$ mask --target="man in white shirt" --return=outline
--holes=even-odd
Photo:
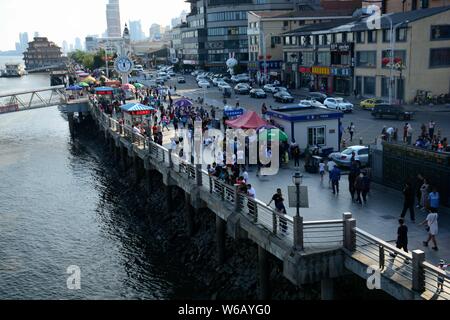
[[[242,176],[247,183],[249,182],[249,175],[247,171],[245,170],[242,175]]]
[[[247,192],[248,196],[253,199],[256,199],[256,192],[254,188],[249,184],[247,186],[248,191],[247,189]]]
[[[133,125],[132,132],[135,134],[140,134],[141,133],[138,127]]]

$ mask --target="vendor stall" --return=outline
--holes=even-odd
[[[141,104],[137,103],[130,103],[122,106],[120,108],[122,111],[124,116],[124,120],[126,125],[131,126],[136,123],[142,123],[146,117],[152,114],[157,111],[155,108]]]
[[[254,111],[250,111],[233,120],[229,120],[225,121],[225,124],[229,127],[236,129],[257,129],[267,124],[264,120],[259,117]]]

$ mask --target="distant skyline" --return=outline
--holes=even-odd
[[[26,0],[18,2],[10,0],[2,0],[0,4],[0,30],[8,31],[0,37],[0,51],[15,50],[15,45],[19,40],[19,34],[27,31],[31,42],[35,31],[61,47],[64,40],[73,45],[75,38],[79,37],[84,45],[84,39],[87,35],[94,34],[102,35],[107,28],[105,11],[108,0],[78,0],[75,6],[73,1],[63,0],[56,1],[52,0],[42,0],[38,1]],[[189,4],[182,0],[136,0],[132,1],[122,0],[120,4],[120,11],[123,28],[126,22],[133,20],[141,20],[143,30],[149,30],[150,26],[155,23],[165,26],[170,25],[173,18],[178,17],[183,10],[189,11]]]

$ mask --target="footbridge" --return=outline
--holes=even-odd
[[[374,288],[384,291],[397,299],[408,300],[448,300],[450,296],[449,277],[442,271],[426,261],[425,253],[418,249],[409,254],[399,250],[394,246],[360,229],[351,213],[343,213],[342,219],[322,221],[305,221],[300,217],[291,217],[279,213],[258,200],[250,198],[239,192],[236,188],[210,176],[201,166],[191,164],[169,150],[132,131],[131,127],[122,125],[104,113],[95,104],[89,103],[90,114],[96,121],[117,161],[127,167],[132,167],[135,180],[158,172],[162,175],[166,196],[166,206],[169,211],[172,204],[172,187],[184,190],[187,209],[185,215],[187,233],[194,236],[193,218],[201,208],[207,208],[215,214],[216,228],[217,260],[222,264],[226,258],[225,235],[227,234],[236,240],[249,239],[258,246],[259,290],[261,300],[270,297],[268,257],[269,253],[283,262],[283,275],[295,285],[299,285],[321,282],[322,300],[334,299],[334,279],[353,273],[372,283]],[[438,286],[442,281],[442,291]]]
[[[0,93],[0,114],[27,110],[39,108],[43,108],[57,106],[64,106],[75,105],[85,103],[87,107],[88,98],[80,96],[72,97],[67,94],[64,86],[52,86],[54,87],[49,87],[30,90],[11,92]]]

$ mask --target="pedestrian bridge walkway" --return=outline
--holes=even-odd
[[[133,166],[138,167],[138,159],[144,160],[144,167],[159,171],[163,176],[164,184],[177,186],[206,205],[221,220],[226,221],[228,233],[237,239],[244,237],[254,241],[259,247],[283,261],[285,278],[298,285],[340,277],[351,271],[366,280],[370,276],[367,272],[369,267],[380,272],[380,289],[398,299],[448,300],[450,296],[450,280],[445,273],[427,261],[423,250],[414,250],[411,254],[400,251],[394,246],[357,227],[357,222],[350,213],[345,213],[342,218],[331,220],[304,221],[300,218],[280,214],[261,201],[250,198],[238,192],[234,186],[227,185],[211,176],[201,167],[190,164],[166,148],[156,144],[141,135],[133,133],[132,128],[120,124],[91,104],[91,113],[105,133],[105,137],[125,154],[133,159]],[[438,278],[444,279],[442,292],[438,290]]]
[[[7,92],[0,94],[0,113],[7,113],[39,108],[49,107],[67,104],[68,100],[64,86],[56,86],[50,87],[23,91]]]

